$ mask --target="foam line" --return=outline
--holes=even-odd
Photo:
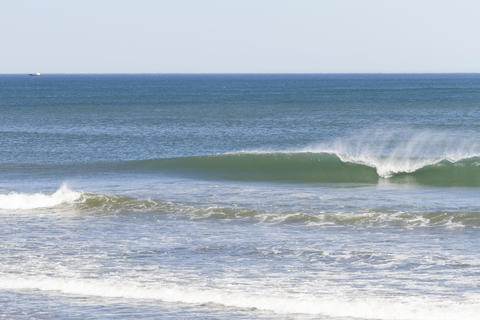
[[[68,294],[112,298],[157,300],[166,302],[199,305],[210,304],[220,306],[263,310],[279,314],[303,314],[320,315],[332,317],[355,317],[369,319],[400,320],[460,319],[464,320],[477,319],[480,312],[480,305],[476,297],[464,297],[460,300],[449,298],[442,299],[426,297],[410,297],[392,298],[369,296],[362,295],[355,298],[348,298],[344,296],[330,295],[321,297],[312,295],[294,296],[278,293],[274,295],[268,295],[257,292],[241,292],[222,289],[172,286],[144,286],[138,283],[125,281],[121,283],[117,281],[84,279],[68,279],[45,277],[18,278],[3,276],[0,280],[0,288],[4,290],[34,290],[47,291],[52,294]]]

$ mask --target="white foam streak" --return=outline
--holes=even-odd
[[[0,194],[0,209],[13,210],[21,210],[53,207],[65,203],[70,203],[80,198],[81,194],[82,193],[69,189],[64,183],[57,191],[52,194],[36,193],[21,193],[13,192],[6,194]]]
[[[302,314],[323,315],[333,317],[351,317],[371,319],[397,320],[461,319],[465,320],[476,319],[480,313],[480,305],[475,297],[468,299],[464,297],[460,300],[442,300],[424,297],[385,298],[360,296],[354,299],[332,295],[317,297],[310,295],[301,296],[275,295],[267,295],[260,293],[254,293],[238,292],[224,289],[183,287],[147,286],[132,282],[124,281],[120,284],[116,281],[85,279],[65,279],[48,277],[28,278],[0,277],[0,288],[4,290],[38,290],[85,296],[134,299],[158,300],[166,302],[200,305],[211,304],[232,307],[263,310],[281,314]]]

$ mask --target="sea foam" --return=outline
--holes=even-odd
[[[65,203],[70,203],[80,198],[82,193],[70,189],[65,183],[60,188],[52,194],[38,193],[25,193],[11,192],[7,194],[0,194],[0,209],[13,210],[17,209],[22,210],[53,207]]]
[[[462,319],[466,320],[477,319],[480,309],[480,305],[475,301],[478,297],[463,298],[461,301],[428,297],[405,297],[391,298],[372,296],[360,296],[353,298],[334,295],[321,296],[303,295],[289,295],[278,292],[273,295],[260,292],[242,292],[217,288],[201,288],[185,286],[177,286],[145,285],[131,281],[110,281],[106,279],[76,279],[45,277],[16,278],[12,277],[0,277],[0,288],[6,290],[33,290],[48,291],[53,294],[68,294],[84,296],[127,299],[156,300],[167,302],[197,305],[213,304],[217,306],[263,310],[279,314],[300,314],[321,315],[331,317],[350,317],[372,319],[397,320]]]

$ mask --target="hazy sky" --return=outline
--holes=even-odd
[[[169,0],[84,0],[80,1],[58,0],[1,0],[0,5],[0,73],[22,73],[39,71],[45,73],[137,73],[280,72],[317,73],[338,72],[480,72],[480,1],[476,0],[273,0]]]

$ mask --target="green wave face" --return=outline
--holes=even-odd
[[[320,182],[343,183],[377,183],[379,178],[374,168],[365,165],[341,161],[336,155],[323,153],[238,153],[236,154],[228,154],[204,156],[136,161],[132,165],[146,169],[154,169],[177,174],[205,178],[244,181],[272,181],[305,183]]]
[[[453,162],[444,160],[432,165],[425,166],[411,173],[398,173],[388,180],[395,183],[404,183],[451,187],[480,187],[480,173],[479,158],[475,157]]]
[[[453,162],[442,160],[407,159],[413,172],[404,172],[400,160],[396,158],[395,163],[400,163],[400,169],[394,169],[388,177],[381,177],[378,173],[380,166],[386,164],[389,159],[378,159],[378,165],[373,160],[366,164],[354,160],[348,161],[334,153],[316,153],[304,152],[302,153],[241,153],[175,158],[134,161],[127,163],[128,169],[159,171],[172,174],[198,178],[243,181],[260,181],[306,183],[358,183],[375,184],[380,181],[385,182],[404,184],[415,184],[439,186],[453,186],[480,187],[480,159],[476,157],[468,158]]]

